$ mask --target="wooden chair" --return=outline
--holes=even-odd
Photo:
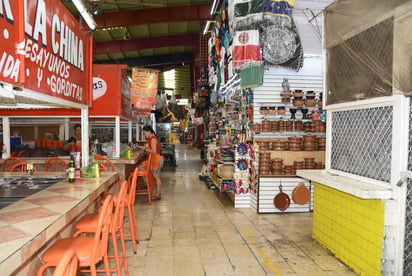
[[[80,236],[76,237],[71,237],[59,240],[52,245],[42,254],[41,259],[45,262],[38,271],[37,275],[42,276],[44,272],[47,268],[57,266],[60,261],[68,250],[73,250],[76,254],[78,256],[80,268],[88,267],[91,269],[80,269],[80,272],[91,272],[91,276],[97,276],[97,272],[104,272],[108,275],[110,275],[109,261],[107,252],[108,248],[108,238],[113,208],[113,199],[111,195],[107,196],[99,214],[97,226],[93,237],[84,237]],[[95,267],[102,259],[104,263],[104,269],[99,270]]]
[[[26,172],[27,170],[27,162],[21,162],[16,164],[8,171],[11,172]],[[33,164],[33,172],[37,172],[37,170]]]
[[[60,261],[55,270],[53,273],[53,276],[76,276],[78,273],[78,265],[79,261],[74,251],[70,250],[65,253],[63,257]]]
[[[18,163],[23,162],[22,160],[16,157],[9,157],[3,162],[2,167],[2,171],[4,172],[8,172],[14,165]]]
[[[119,193],[113,198],[117,197],[114,201],[115,207],[115,211],[112,219],[111,226],[109,231],[111,235],[113,246],[114,252],[114,256],[107,256],[115,259],[116,269],[110,269],[110,272],[116,272],[116,275],[121,275],[122,266],[124,267],[125,275],[129,275],[128,270],[127,259],[124,236],[123,228],[124,216],[124,212],[125,206],[127,199],[127,194],[128,184],[126,180],[121,185]],[[97,213],[84,215],[75,225],[76,230],[74,236],[79,236],[80,234],[93,233],[98,225],[98,220],[99,214]],[[122,255],[119,255],[117,240],[117,236],[119,236],[121,244]],[[120,258],[122,259],[122,263],[120,263]]]
[[[52,157],[48,159],[45,164],[45,171],[48,172],[66,172],[67,168],[68,170],[68,165],[66,161],[59,157]]]

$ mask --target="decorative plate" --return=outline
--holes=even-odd
[[[247,170],[248,168],[248,163],[246,159],[240,159],[237,161],[237,165],[238,169],[244,171],[242,170]]]
[[[248,148],[247,144],[243,143],[240,143],[237,148],[237,152],[241,155],[246,155],[248,152]]]

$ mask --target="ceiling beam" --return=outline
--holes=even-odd
[[[180,66],[184,63],[190,63],[193,59],[193,52],[187,52],[183,53],[174,54],[166,55],[162,55],[148,56],[133,58],[118,59],[115,61],[111,60],[107,61],[102,61],[92,62],[95,64],[126,64],[130,67],[141,67],[143,66],[148,67],[152,67],[166,65],[175,64]]]
[[[178,6],[172,7],[152,8],[133,10],[128,10],[116,12],[112,12],[104,13],[100,16],[93,17],[98,25],[96,29],[111,28],[130,26],[143,25],[163,23],[184,22],[188,21],[205,20],[211,19],[210,13],[211,7],[210,3],[203,5],[198,5]]]
[[[93,54],[105,54],[109,51],[112,53],[120,52],[135,51],[147,49],[162,48],[168,47],[187,46],[193,46],[194,50],[199,48],[198,44],[200,43],[200,33],[195,34],[187,34],[173,35],[153,37],[132,39],[126,40],[121,40],[101,42],[96,42],[94,46]]]

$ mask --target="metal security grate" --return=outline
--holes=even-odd
[[[408,178],[407,181],[407,188],[405,218],[405,234],[404,255],[404,262],[403,275],[412,275],[412,179]],[[409,112],[409,137],[408,160],[408,170],[412,172],[412,112],[412,103],[411,101]]]
[[[412,179],[408,179],[407,182],[407,190],[406,207],[405,230],[405,235],[404,256],[404,262],[403,275],[412,275]]]
[[[370,108],[332,112],[331,168],[337,170],[389,183],[391,175],[392,132],[392,128],[393,106],[385,106],[383,107]]]

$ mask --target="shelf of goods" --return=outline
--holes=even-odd
[[[297,177],[284,178],[265,176],[267,177],[259,177],[258,198],[258,206],[257,213],[281,213],[304,212],[309,212],[313,210],[313,185],[307,181]],[[304,183],[304,188],[299,184],[300,183]],[[281,195],[280,186],[281,186],[283,195]],[[307,198],[308,200],[305,204],[301,204],[306,201]],[[283,200],[278,201],[279,198],[284,199]],[[278,210],[277,206],[282,207]]]

